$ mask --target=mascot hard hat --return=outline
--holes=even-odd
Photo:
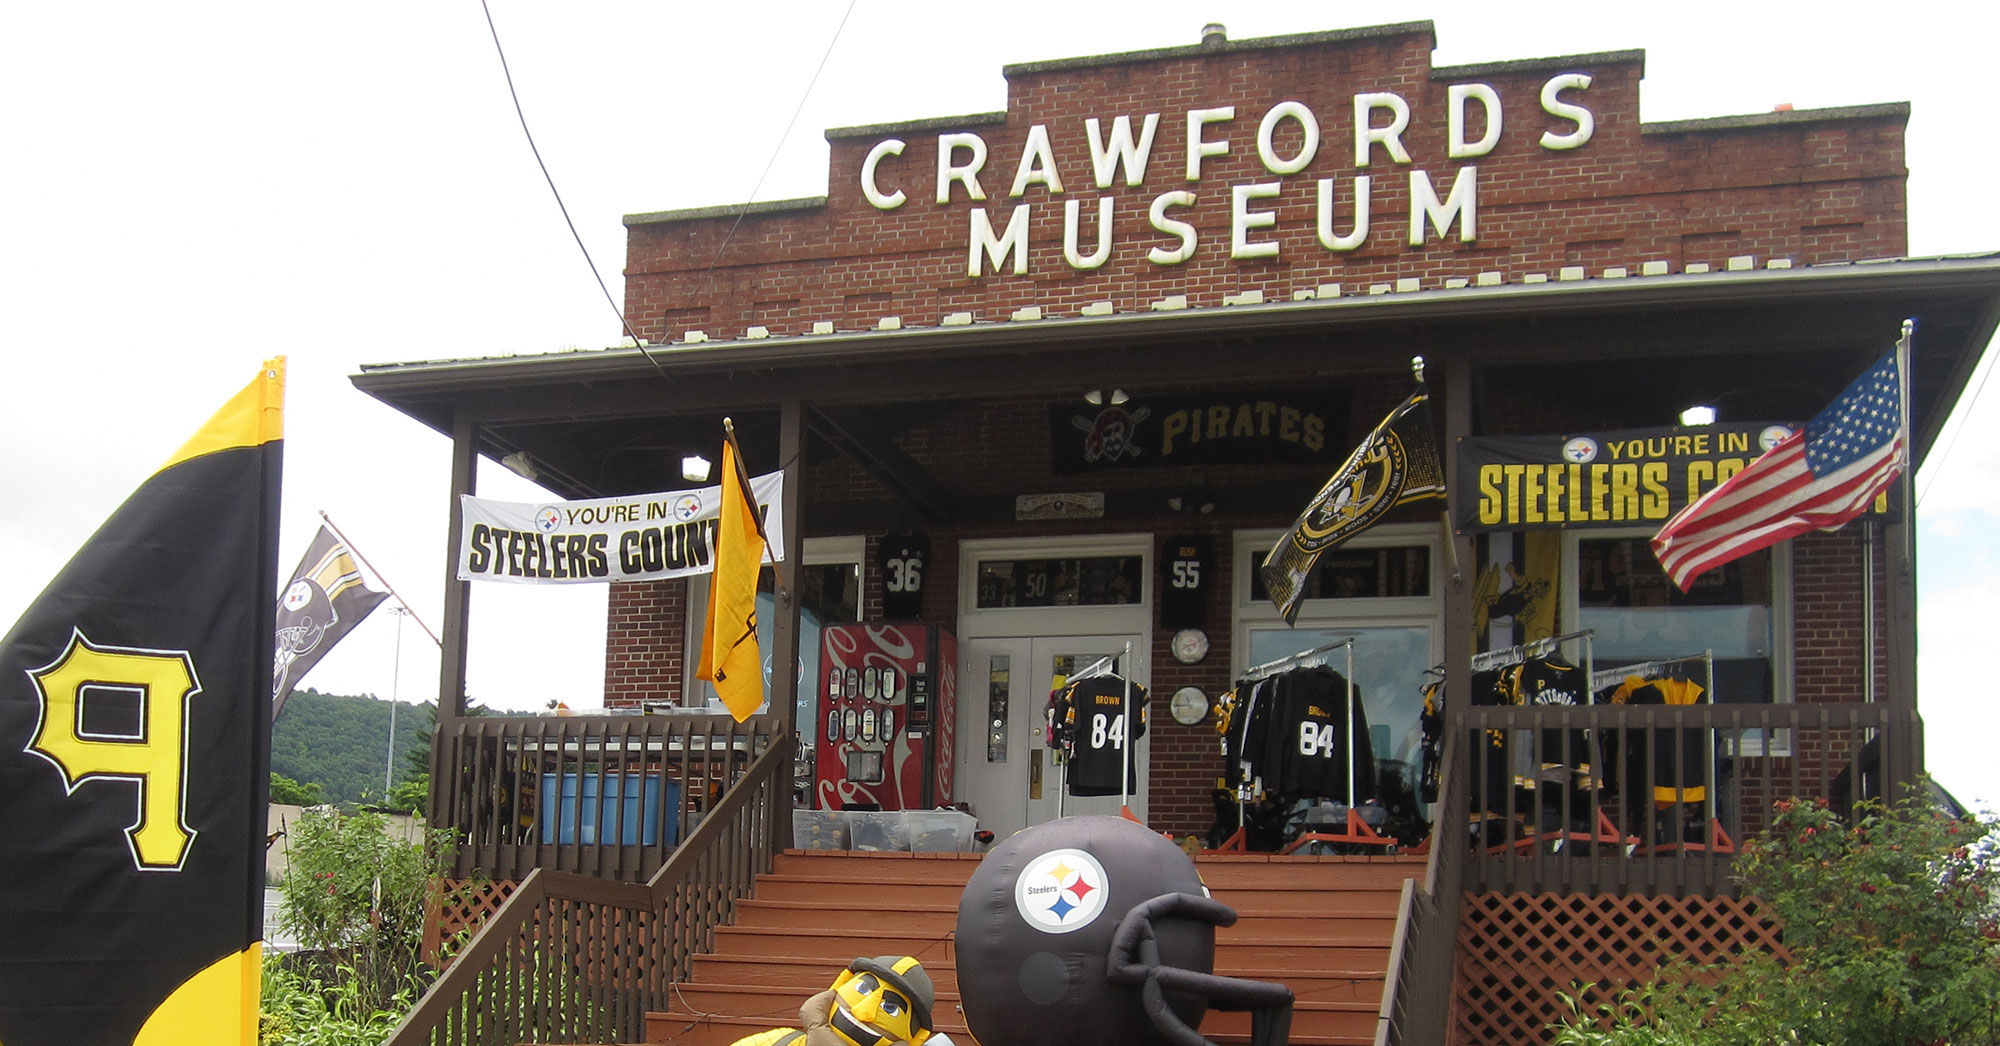
[[[829,1019],[831,1029],[855,1046],[889,1046],[899,1043],[921,1046],[932,1033],[932,1009],[936,999],[930,976],[913,956],[883,956],[872,958],[856,958],[832,985],[837,1000]]]

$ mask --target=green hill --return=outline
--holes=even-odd
[[[293,691],[273,727],[272,770],[303,784],[319,783],[329,802],[351,805],[365,798],[376,802],[384,796],[384,775],[388,752],[391,702],[370,696],[331,695],[304,688]],[[419,731],[428,731],[433,721],[428,706],[405,703],[396,708],[395,778],[400,781],[408,772],[408,752],[419,744]]]

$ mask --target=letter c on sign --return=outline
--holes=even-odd
[[[903,205],[907,195],[900,189],[888,194],[883,193],[877,184],[877,169],[880,162],[885,156],[902,155],[906,143],[900,139],[890,138],[877,143],[868,154],[861,169],[861,187],[864,196],[871,205],[880,210],[892,210]]]

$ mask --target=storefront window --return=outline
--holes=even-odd
[[[797,726],[804,751],[816,742],[818,726],[815,713],[816,688],[803,681],[819,679],[822,628],[826,625],[860,621],[861,581],[859,542],[833,539],[835,547],[815,553],[815,539],[808,539],[807,562],[800,567],[798,585],[801,606]],[[705,626],[709,576],[700,576],[689,579],[687,631],[686,707],[722,707],[712,684],[694,677],[694,668]],[[767,699],[758,712],[768,712],[772,678],[772,651],[776,631],[768,624],[776,620],[772,570],[760,572],[757,605],[760,644]]]
[[[983,560],[978,563],[976,609],[1064,606],[1112,606],[1138,603],[1142,595],[1143,560],[1138,554],[1047,559],[1005,559]]]
[[[1423,545],[1397,545],[1371,548],[1340,547],[1323,554],[1306,581],[1303,599],[1354,599],[1428,597],[1431,593],[1430,547]],[[1255,601],[1268,601],[1269,595],[1259,574],[1251,571],[1251,598]],[[1261,563],[1269,551],[1268,547],[1256,553],[1252,564]]]
[[[1772,702],[1773,680],[1775,561],[1771,551],[1753,553],[1700,575],[1684,594],[1665,576],[1644,535],[1626,537],[1576,539],[1576,593],[1579,627],[1591,631],[1593,661],[1599,670],[1645,661],[1698,656],[1712,651],[1715,666],[1711,700],[1722,703]]]

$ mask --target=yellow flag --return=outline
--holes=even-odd
[[[762,670],[756,616],[757,584],[765,550],[756,503],[732,433],[725,441],[721,465],[721,498],[706,629],[697,675],[713,683],[723,703],[740,723],[756,712],[763,701]]]

